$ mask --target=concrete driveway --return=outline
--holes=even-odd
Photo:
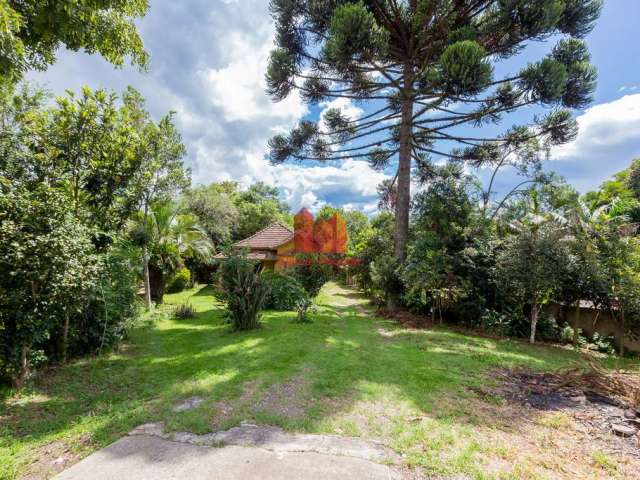
[[[400,479],[400,475],[390,466],[379,463],[383,458],[390,461],[382,447],[359,440],[333,436],[289,434],[277,428],[245,425],[214,434],[199,436],[185,433],[165,434],[160,424],[150,424],[135,430],[128,436],[93,454],[55,477],[59,480],[162,480],[177,479],[200,480],[289,480],[363,479],[380,480]]]

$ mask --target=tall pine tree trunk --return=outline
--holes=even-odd
[[[394,250],[396,259],[401,263],[406,259],[409,224],[410,192],[412,153],[413,100],[412,95],[413,83],[411,66],[407,64],[404,68],[404,89],[401,93],[404,97],[402,101],[402,119],[400,129],[399,161],[397,181],[397,197],[396,208]]]
[[[536,330],[537,326],[539,309],[537,303],[534,301],[531,306],[531,326],[530,339],[530,343],[533,344],[535,343]]]

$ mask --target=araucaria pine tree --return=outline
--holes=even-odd
[[[590,101],[597,77],[583,38],[591,30],[601,10],[602,0],[272,0],[270,6],[277,30],[276,47],[272,52],[267,73],[268,93],[278,101],[297,90],[310,105],[342,98],[370,104],[366,114],[354,119],[338,108],[328,108],[319,122],[301,121],[288,135],[277,135],[270,140],[270,160],[274,163],[311,160],[328,161],[365,158],[377,169],[398,165],[394,181],[397,192],[396,204],[395,255],[400,262],[406,257],[412,168],[428,168],[432,157],[455,158],[478,164],[494,164],[507,148],[515,152],[534,141],[540,149],[571,140],[576,135],[576,125],[568,109],[585,107]],[[461,134],[463,127],[499,123],[504,114],[535,105],[550,107],[548,114],[491,138]],[[527,42],[551,38],[559,38],[549,55],[499,79],[494,73],[495,65],[521,53]]]

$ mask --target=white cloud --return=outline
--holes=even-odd
[[[579,128],[578,137],[574,141],[556,148],[553,153],[553,158],[559,160],[576,157],[581,154],[585,154],[595,149],[606,148],[626,142],[640,140],[640,94],[625,96],[612,102],[600,104],[587,109],[585,113],[577,117]]]
[[[269,54],[273,44],[273,29],[270,23],[266,23],[247,36],[247,32],[234,31],[220,43],[222,50],[229,53],[228,63],[222,68],[208,68],[202,73],[204,80],[204,88],[208,89],[211,102],[216,106],[221,108],[227,121],[245,121],[264,116],[286,119],[298,119],[308,111],[296,92],[280,102],[274,103],[265,94],[266,84],[264,76],[267,67]]]
[[[566,176],[583,191],[595,188],[612,174],[627,167],[631,160],[640,154],[640,94],[631,94],[609,102],[595,105],[577,117],[579,132],[577,138],[572,142],[553,149],[551,158],[558,161],[549,166]]]
[[[245,185],[260,180],[279,187],[294,210],[304,205],[316,209],[327,203],[337,206],[347,203],[370,212],[376,201],[376,185],[384,178],[383,174],[372,170],[366,162],[347,161],[338,165],[333,164],[306,166],[295,164],[271,166],[265,158],[268,140],[273,134],[286,131],[306,114],[307,110],[296,93],[280,103],[274,103],[265,92],[264,75],[274,34],[268,10],[268,0],[191,0],[187,2],[169,2],[165,0],[152,0],[149,13],[140,23],[140,31],[151,56],[149,73],[143,73],[134,68],[115,69],[98,56],[72,52],[61,52],[58,62],[47,71],[30,73],[30,79],[47,85],[54,93],[62,95],[66,89],[79,90],[83,85],[121,91],[129,84],[138,89],[147,100],[147,106],[156,119],[173,109],[188,152],[186,162],[193,170],[193,184],[206,184],[214,181],[233,180]],[[361,110],[346,99],[320,105],[323,110],[331,106],[342,107],[352,119],[363,114]]]

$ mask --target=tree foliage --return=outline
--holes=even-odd
[[[304,120],[286,135],[278,134],[270,140],[270,158],[273,163],[288,161],[322,161],[366,158],[374,168],[385,168],[392,163],[397,165],[395,256],[403,261],[407,250],[412,165],[428,168],[433,155],[479,163],[496,162],[504,150],[517,149],[534,138],[536,150],[566,142],[575,136],[575,123],[567,109],[585,107],[589,102],[597,79],[583,38],[592,28],[601,10],[601,0],[484,0],[469,2],[460,0],[360,1],[333,1],[329,2],[272,0],[270,6],[276,26],[276,48],[272,51],[266,76],[269,94],[278,101],[297,90],[306,102],[313,104],[337,98],[369,102],[373,111],[356,119],[335,108],[328,109],[320,124]],[[459,126],[499,123],[504,115],[534,105],[553,108],[551,113],[493,138],[471,137],[459,134]],[[519,72],[503,77],[495,77],[494,64],[518,55],[528,41],[537,41],[560,36],[552,52],[537,62],[524,66]],[[445,149],[452,143],[466,147],[464,151]]]
[[[88,53],[98,53],[111,63],[118,66],[123,65],[125,57],[129,57],[132,63],[144,67],[148,64],[148,55],[138,34],[135,21],[146,14],[148,7],[148,0],[105,0],[99,1],[67,0],[48,1],[40,0],[1,0],[0,5],[0,77],[14,79],[21,77],[24,72],[34,69],[43,70],[55,62],[57,52],[62,47],[72,51],[82,50]]]

